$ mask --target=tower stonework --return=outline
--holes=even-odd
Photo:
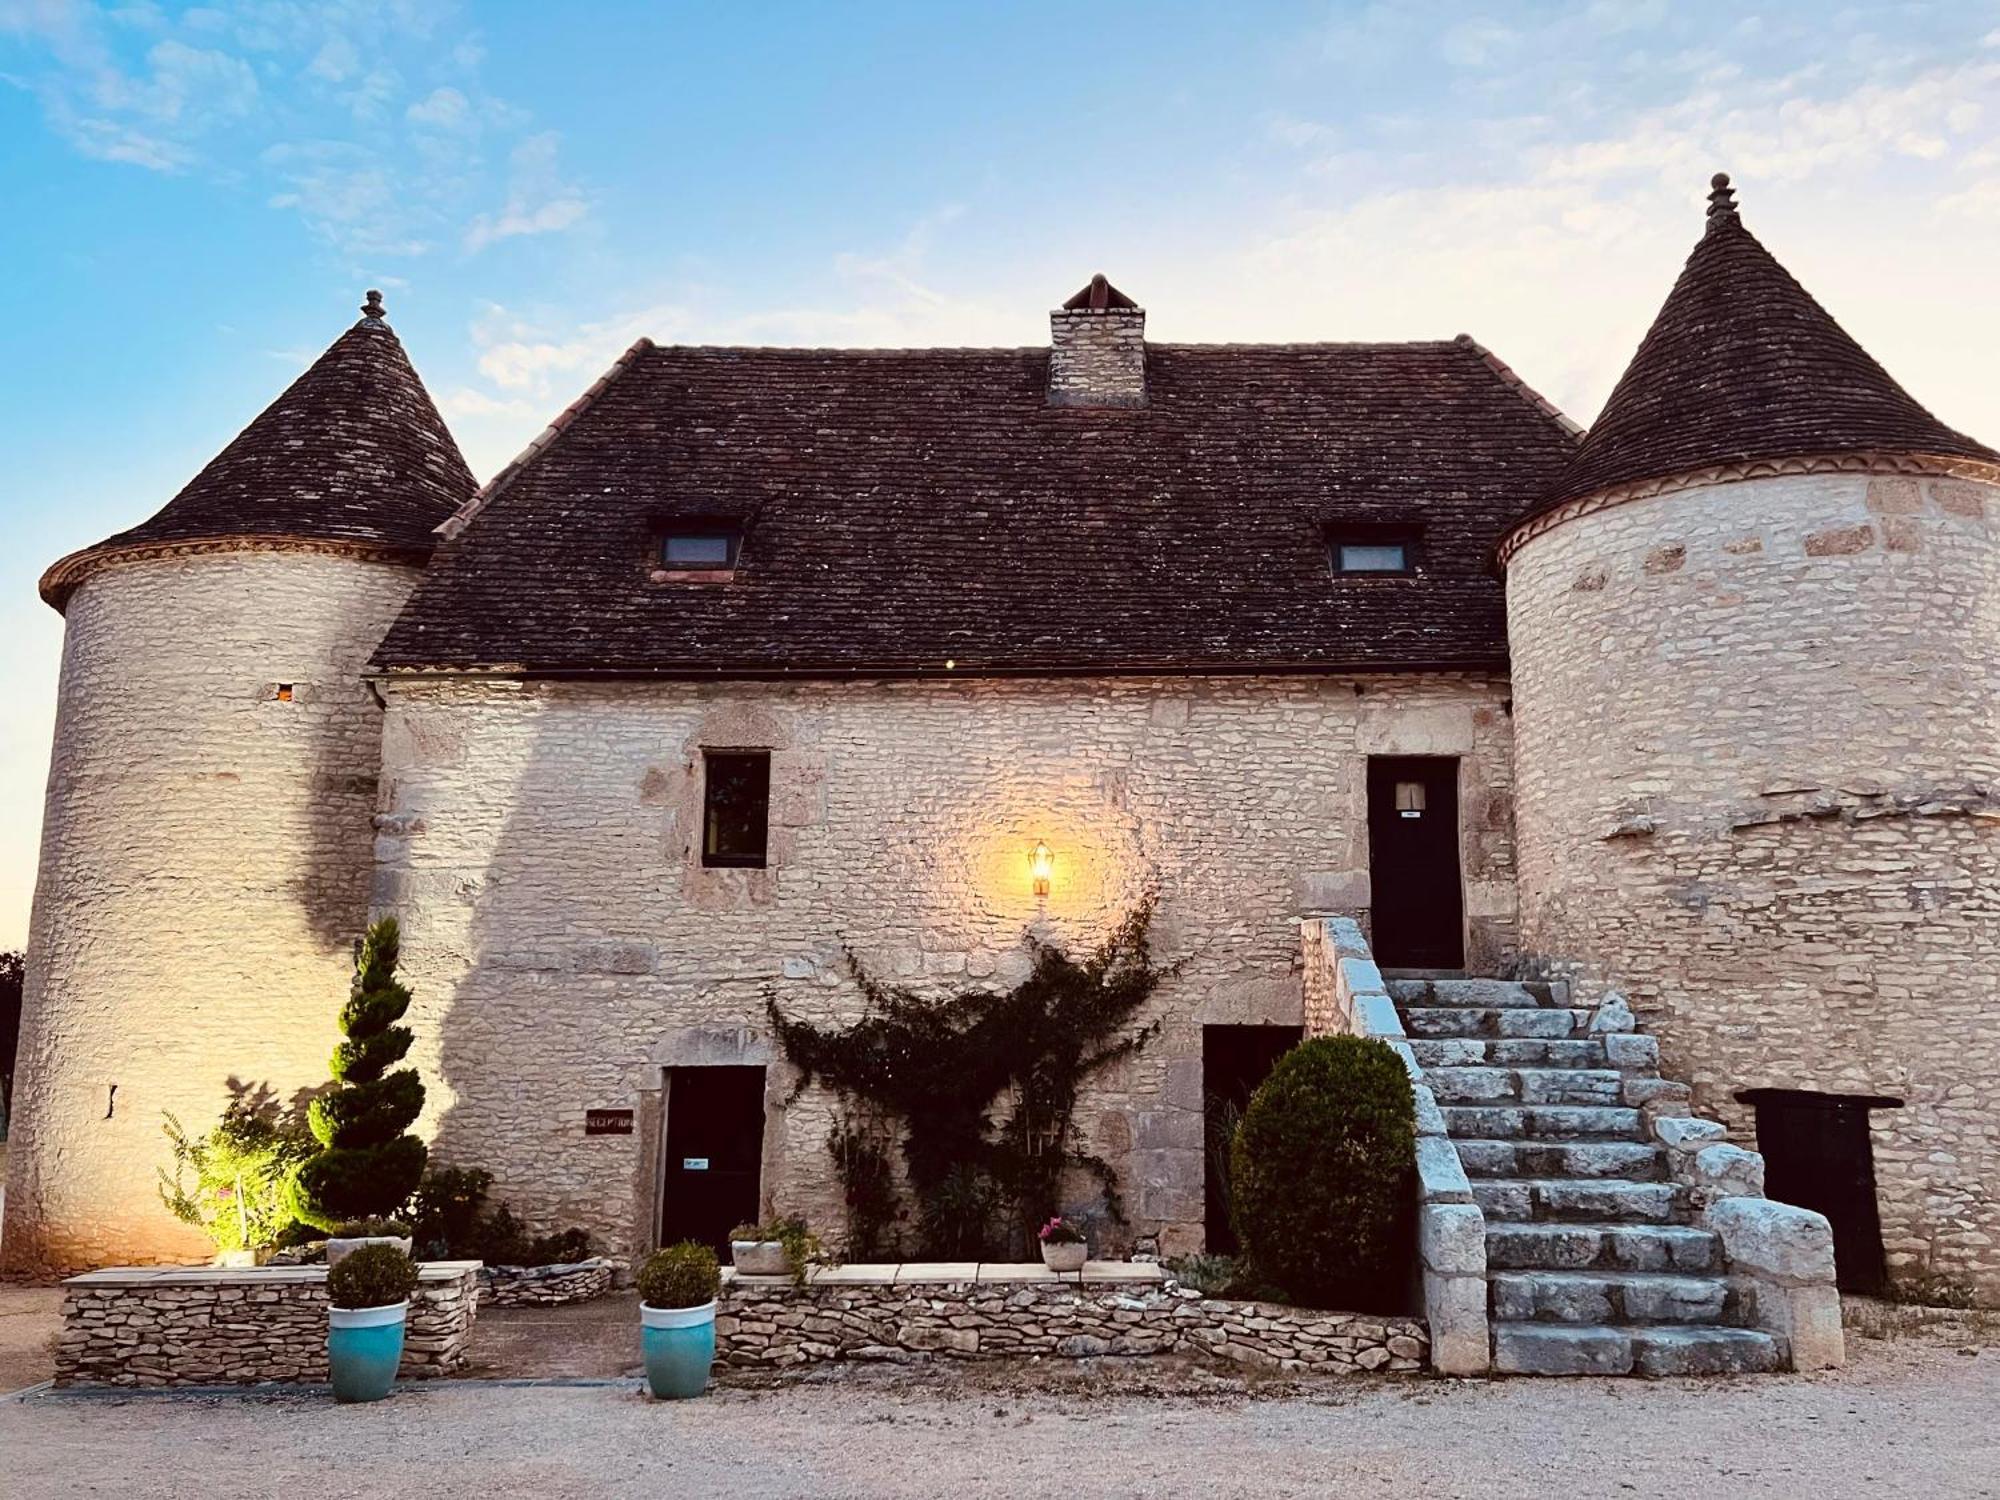
[[[1886,1101],[1869,1116],[1883,1236],[1891,1278],[2000,1292],[2000,1139],[1989,1101],[2000,1045],[1990,1018],[2000,986],[2000,471],[1993,453],[1932,419],[1862,352],[1745,231],[1725,204],[1557,493],[1504,544],[1515,714],[1523,949],[1596,993],[1618,988],[1659,1036],[1669,1072],[1695,1083],[1698,1103],[1749,1137],[1754,1117],[1743,1090],[1782,1089]]]
[[[367,315],[160,513],[141,526],[55,564],[43,581],[44,596],[65,613],[64,652],[28,962],[1,1257],[11,1273],[48,1274],[111,1261],[189,1259],[206,1245],[162,1210],[155,1191],[164,1113],[203,1131],[238,1086],[269,1089],[281,1103],[325,1078],[354,938],[366,920],[382,714],[361,670],[418,579],[434,525],[471,490],[470,476],[374,301]]]

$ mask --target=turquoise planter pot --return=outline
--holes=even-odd
[[[392,1391],[403,1350],[407,1307],[407,1301],[392,1306],[360,1309],[329,1308],[328,1351],[331,1383],[336,1400],[345,1403],[379,1401]]]
[[[693,1308],[656,1308],[642,1303],[642,1347],[648,1384],[654,1396],[661,1399],[685,1399],[699,1396],[706,1390],[715,1354],[715,1301]]]

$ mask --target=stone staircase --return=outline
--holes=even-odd
[[[1500,1373],[1669,1375],[1764,1372],[1790,1366],[1783,1336],[1748,1325],[1754,1313],[1728,1275],[1718,1234],[1696,1224],[1689,1193],[1641,1116],[1648,1100],[1686,1098],[1686,1087],[1660,1079],[1656,1041],[1630,1030],[1629,1013],[1605,1015],[1568,1007],[1566,987],[1485,979],[1395,979],[1387,987],[1484,1217],[1493,1368]]]

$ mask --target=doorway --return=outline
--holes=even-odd
[[[1369,757],[1367,779],[1373,950],[1378,964],[1386,968],[1458,970],[1464,964],[1463,915],[1457,808],[1458,760],[1450,757]]]
[[[759,1218],[766,1073],[761,1066],[699,1066],[667,1069],[665,1155],[659,1243],[666,1246],[689,1239],[712,1247],[727,1260],[729,1230]]]
[[[1275,1025],[1212,1025],[1203,1027],[1205,1248],[1209,1254],[1235,1254],[1240,1246],[1230,1221],[1228,1197],[1229,1152],[1236,1127],[1256,1088],[1264,1082],[1278,1058],[1302,1041],[1303,1027]]]
[[[1885,1291],[1888,1277],[1874,1180],[1869,1110],[1900,1105],[1900,1100],[1879,1097],[1833,1095],[1782,1089],[1750,1089],[1736,1096],[1755,1107],[1757,1144],[1765,1159],[1767,1197],[1825,1215],[1833,1232],[1837,1285],[1842,1292],[1869,1294]]]

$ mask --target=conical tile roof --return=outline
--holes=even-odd
[[[345,544],[371,551],[427,556],[435,541],[432,531],[475,491],[476,484],[444,422],[382,312],[379,295],[372,292],[362,317],[151,519],[58,562],[42,578],[42,596],[57,608],[100,560],[135,547],[243,539]]]
[[[1576,456],[1532,515],[1609,488],[1738,462],[1870,452],[1995,461],[2000,455],[1940,422],[1902,388],[1778,262],[1740,220],[1726,176],[1716,177],[1706,232]]]

